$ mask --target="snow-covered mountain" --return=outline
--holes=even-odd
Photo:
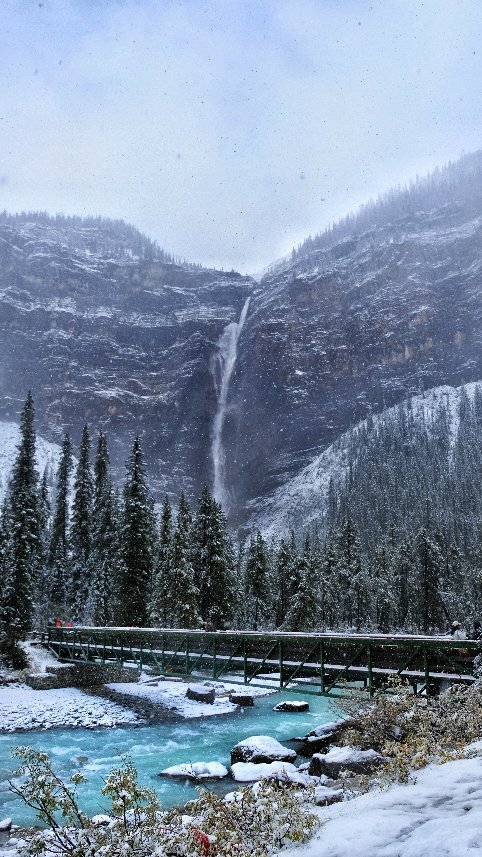
[[[119,479],[123,477],[125,463],[135,432],[141,435],[151,481],[158,495],[165,490],[195,492],[212,481],[211,432],[217,401],[212,366],[219,338],[227,325],[237,320],[255,282],[234,272],[210,271],[190,264],[176,263],[135,230],[119,222],[57,218],[40,215],[2,216],[0,223],[0,419],[17,420],[28,389],[33,390],[39,434],[58,441],[67,429],[76,443],[86,420],[94,432],[100,428],[108,432],[113,463]]]
[[[353,426],[418,392],[445,385],[457,386],[482,379],[482,152],[477,152],[405,190],[398,190],[299,247],[289,258],[279,260],[259,283],[233,272],[211,271],[174,260],[131,227],[116,221],[0,215],[0,420],[17,421],[28,388],[32,390],[36,407],[38,433],[57,442],[67,428],[77,441],[84,421],[108,432],[112,460],[119,479],[135,431],[140,433],[151,483],[159,499],[162,492],[197,494],[204,483],[214,486],[214,448],[223,466],[223,496],[228,496],[232,524],[243,524],[321,455]],[[225,330],[234,331],[250,298],[220,406],[217,370]]]
[[[262,531],[266,538],[286,536],[292,530],[299,532],[322,520],[328,507],[330,482],[336,487],[343,483],[348,473],[349,464],[357,464],[350,455],[358,435],[363,431],[367,441],[373,441],[383,424],[390,420],[397,410],[399,404],[359,423],[339,438],[294,477],[250,508],[250,525]],[[458,408],[463,390],[472,400],[476,387],[482,392],[482,381],[457,387],[443,386],[435,388],[404,401],[415,421],[424,422],[427,426],[436,419],[442,405],[450,416],[451,441],[455,439],[458,427]]]
[[[377,413],[417,392],[446,384],[455,386],[482,378],[482,151],[403,191],[398,190],[326,234],[309,241],[276,272],[265,277],[254,294],[240,343],[237,365],[229,392],[232,412],[225,425],[228,482],[235,495],[235,506],[242,510],[284,485],[343,433],[372,413]]]

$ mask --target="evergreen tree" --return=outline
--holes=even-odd
[[[298,571],[300,583],[297,592],[292,595],[291,601],[284,625],[286,629],[291,631],[310,632],[317,628],[320,620],[320,610],[318,598],[319,588],[319,578],[317,565],[311,549],[309,536],[305,536],[304,548],[299,562]]]
[[[173,541],[172,562],[173,578],[176,582],[176,586],[172,589],[168,607],[172,626],[182,628],[198,628],[201,622],[198,609],[199,599],[199,592],[194,579],[194,571],[191,559],[192,552],[191,537],[192,518],[188,504],[183,494],[181,494]]]
[[[74,493],[72,509],[72,521],[70,534],[71,548],[71,562],[70,577],[68,589],[68,601],[75,621],[81,621],[85,618],[87,603],[90,596],[89,561],[92,544],[92,508],[94,489],[90,461],[90,436],[88,426],[84,424],[79,450],[79,455],[74,484]]]
[[[69,481],[72,468],[72,446],[68,433],[63,440],[56,479],[56,495],[49,547],[48,564],[50,573],[49,596],[51,608],[56,615],[64,613],[67,596],[66,588],[70,578],[69,535]]]
[[[205,487],[199,498],[196,517],[193,525],[192,540],[192,558],[196,585],[199,591],[199,607],[202,620],[220,629],[232,618],[234,607],[235,586],[234,577],[234,554],[232,545],[227,532],[227,523],[220,506]]]
[[[94,486],[92,543],[89,561],[89,571],[90,589],[87,612],[89,621],[95,626],[106,626],[113,620],[115,607],[115,591],[117,579],[121,572],[122,558],[120,539],[120,512],[110,480],[108,470],[109,458],[106,435],[100,431],[94,465]]]
[[[275,559],[274,564],[275,611],[276,616],[275,621],[276,627],[280,627],[284,623],[289,606],[293,578],[295,573],[294,570],[298,565],[298,559],[296,550],[296,546],[293,539],[289,542],[284,539],[281,539]]]
[[[270,573],[265,542],[259,530],[256,535],[251,537],[247,553],[245,571],[245,596],[247,620],[247,628],[257,630],[268,626],[271,612],[270,607]]]
[[[443,566],[443,559],[440,549],[435,540],[430,537],[426,529],[422,528],[416,537],[416,554],[418,559],[419,573],[419,584],[421,597],[419,603],[419,619],[418,624],[425,635],[441,629],[446,622],[443,610],[440,588],[440,583]]]
[[[153,502],[149,492],[139,437],[136,436],[126,467],[127,473],[123,496],[123,508],[121,541],[123,565],[121,574],[122,614],[123,625],[145,627],[148,621],[156,548],[156,531]]]
[[[34,589],[35,595],[35,618],[37,626],[43,629],[48,625],[50,614],[50,602],[49,591],[50,587],[48,562],[50,535],[49,523],[50,519],[50,504],[47,474],[45,470],[40,487],[38,509],[39,531],[39,567],[38,574]]]
[[[10,617],[8,625],[10,638],[14,646],[31,630],[33,617],[33,586],[39,572],[40,560],[39,507],[38,484],[39,479],[35,463],[35,451],[34,408],[32,396],[29,391],[21,416],[20,425],[21,439],[17,449],[17,455],[13,466],[9,489],[9,497],[11,536],[11,567],[9,571],[9,592],[4,593],[3,599],[8,601],[8,610]]]
[[[172,556],[173,546],[173,520],[171,504],[166,494],[163,501],[158,548],[152,599],[150,611],[150,623],[155,626],[168,627],[170,620],[170,607],[173,597],[173,593],[177,584],[173,572],[173,560]]]

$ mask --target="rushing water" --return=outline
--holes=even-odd
[[[304,713],[276,713],[271,709],[279,701],[300,696],[283,693],[255,699],[255,707],[246,709],[234,714],[138,728],[106,729],[67,729],[0,735],[0,819],[10,815],[16,824],[27,826],[36,823],[35,815],[9,789],[8,780],[16,766],[10,751],[19,744],[45,750],[50,754],[56,771],[66,780],[77,770],[82,770],[88,779],[79,789],[79,803],[89,815],[107,811],[109,805],[100,793],[106,774],[120,763],[123,754],[129,754],[138,769],[141,783],[155,788],[164,807],[183,804],[197,795],[194,786],[189,782],[159,778],[158,773],[166,767],[184,762],[219,761],[229,767],[230,751],[236,742],[252,735],[270,735],[285,743],[288,739],[304,734],[316,726],[339,716],[339,710],[334,708],[333,702],[323,697],[309,697],[311,711]],[[223,791],[230,790],[235,784],[228,778],[215,787]]]
[[[224,511],[227,512],[229,503],[229,497],[225,484],[225,457],[222,436],[227,406],[230,380],[236,363],[238,342],[247,316],[250,300],[249,296],[245,302],[238,322],[232,322],[227,325],[218,342],[218,352],[213,365],[213,372],[218,406],[213,425],[212,452],[214,475],[213,493],[215,498],[222,506]]]

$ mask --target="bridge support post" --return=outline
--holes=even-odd
[[[371,647],[369,643],[367,646],[367,659],[368,681],[368,686],[369,696],[372,697],[374,692],[373,681],[372,660],[372,656]]]
[[[325,678],[324,674],[325,668],[324,645],[324,643],[320,642],[320,656],[319,654],[320,662],[320,687],[321,693],[325,693]]]
[[[279,640],[278,645],[279,667],[279,688],[283,690],[283,647],[282,640]]]

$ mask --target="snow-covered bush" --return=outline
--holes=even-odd
[[[70,784],[64,783],[53,770],[47,753],[36,751],[29,747],[20,747],[13,751],[22,763],[15,775],[24,778],[20,785],[12,785],[12,789],[31,807],[35,809],[38,817],[48,828],[31,836],[24,854],[34,855],[76,857],[170,857],[259,857],[272,854],[285,844],[304,841],[309,837],[316,822],[310,806],[314,796],[307,789],[302,794],[291,784],[266,781],[238,792],[233,801],[227,802],[204,789],[197,800],[191,802],[185,810],[175,809],[163,813],[154,791],[139,785],[135,766],[127,758],[122,766],[113,770],[108,777],[101,792],[110,799],[109,815],[90,819],[78,807],[76,787],[84,778],[82,774],[74,774]]]
[[[393,694],[377,693],[372,701],[360,711],[359,698],[351,703],[352,713],[357,705],[359,710],[350,722],[350,728],[343,733],[343,743],[363,749],[374,748],[387,758],[386,774],[390,780],[407,781],[413,769],[419,769],[432,762],[441,762],[458,757],[465,745],[482,734],[482,681],[478,680],[468,687],[456,683],[437,697],[416,696],[397,678],[392,683]]]

